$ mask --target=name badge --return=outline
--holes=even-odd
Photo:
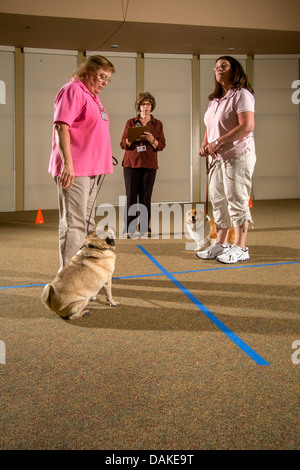
[[[98,102],[98,103],[100,110],[101,116],[103,120],[108,121],[108,117],[106,113],[104,108],[100,102]]]
[[[137,149],[137,153],[138,152],[146,151],[146,146],[145,145],[141,145],[136,148]]]

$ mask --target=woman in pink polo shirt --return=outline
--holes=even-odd
[[[74,73],[71,81],[64,85],[57,94],[54,104],[54,127],[52,143],[52,151],[49,166],[49,172],[54,178],[57,185],[59,205],[59,255],[61,268],[65,266],[82,245],[88,230],[94,229],[94,205],[99,177],[113,172],[112,161],[112,154],[109,129],[109,120],[108,115],[101,102],[98,95],[111,80],[111,76],[115,71],[113,64],[107,59],[99,55],[90,57],[86,62],[82,63]]]
[[[204,138],[199,152],[200,156],[209,158],[210,167],[209,178],[209,188],[214,220],[217,227],[217,242],[205,250],[197,253],[198,257],[204,259],[215,259],[223,263],[234,263],[249,260],[249,255],[246,240],[248,225],[252,220],[249,205],[252,177],[256,161],[255,146],[253,135],[255,103],[253,90],[241,65],[237,60],[229,56],[223,56],[216,60],[215,69],[215,90],[209,97],[209,104],[204,119],[206,127]],[[235,233],[235,244],[231,246],[227,243],[228,229],[233,225]]]

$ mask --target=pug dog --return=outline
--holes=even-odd
[[[200,251],[204,250],[214,243],[217,237],[217,230],[215,222],[207,215],[205,216],[203,211],[200,209],[191,209],[186,212],[185,217],[185,223],[189,236],[195,241],[197,245],[194,251]],[[234,229],[230,227],[228,235],[228,241],[230,244],[234,244]]]
[[[115,307],[120,304],[112,298],[112,277],[115,267],[116,254],[115,253],[115,235],[114,230],[106,226],[103,228],[98,228],[92,231],[87,237],[83,245],[77,253],[63,269],[58,272],[54,280],[45,286],[41,295],[41,300],[46,307],[60,315],[63,319],[73,320],[81,317],[91,312],[85,309],[90,300],[94,300],[99,291],[103,288],[105,292],[107,301],[111,306]]]

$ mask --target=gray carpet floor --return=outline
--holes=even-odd
[[[116,308],[108,307],[102,294],[91,305],[92,315],[72,322],[65,321],[42,305],[40,298],[43,285],[52,280],[58,268],[57,211],[43,211],[44,224],[35,224],[36,211],[0,214],[1,251],[0,284],[0,356],[1,420],[0,450],[21,450],[112,450],[299,450],[299,393],[300,353],[299,305],[300,263],[300,200],[279,201],[253,201],[254,228],[249,230],[248,239],[250,261],[227,267],[213,260],[198,260],[193,252],[185,249],[185,238],[117,240],[117,259],[113,282],[113,297],[122,304]]]

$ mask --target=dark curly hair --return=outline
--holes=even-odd
[[[226,60],[230,63],[232,72],[232,88],[240,89],[245,88],[253,94],[255,93],[246,75],[242,66],[239,61],[234,58],[230,56],[222,56],[217,59],[215,63],[216,63],[220,60]],[[210,101],[216,98],[220,98],[223,92],[222,85],[215,79],[215,90],[207,97]]]
[[[156,105],[156,102],[154,97],[151,93],[147,92],[143,92],[138,95],[138,96],[135,103],[135,108],[138,113],[140,112],[140,108],[141,104],[145,101],[149,101],[151,105],[151,112],[155,109]]]

